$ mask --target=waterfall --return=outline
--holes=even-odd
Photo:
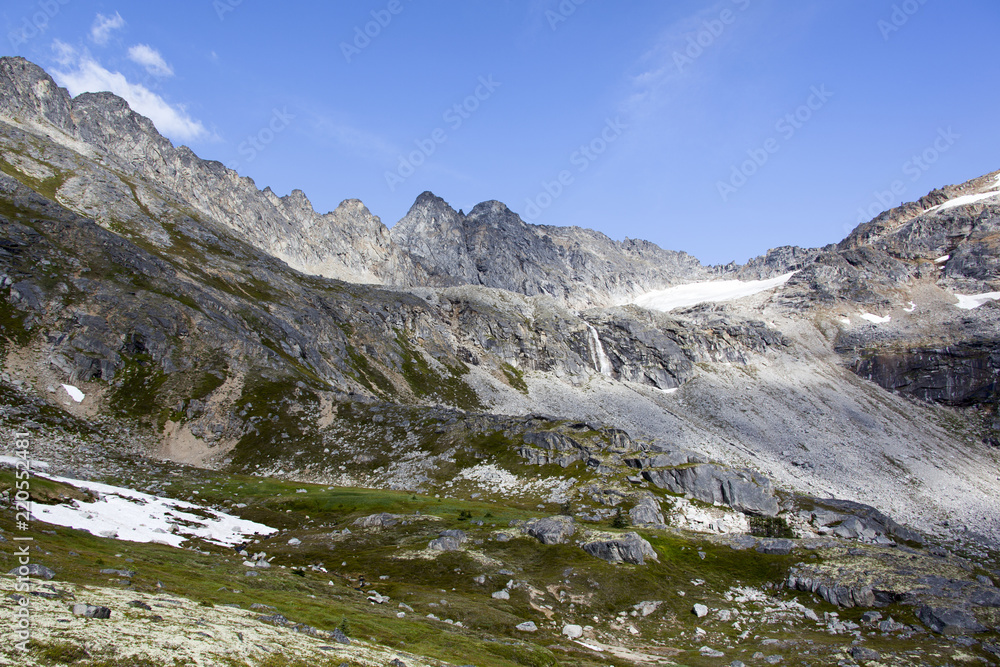
[[[605,352],[597,331],[592,325],[587,324],[589,333],[588,350],[595,369],[601,374],[610,377],[613,371],[612,365]]]

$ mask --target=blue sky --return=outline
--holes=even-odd
[[[117,91],[152,118],[162,133],[206,158],[220,160],[281,195],[302,188],[319,211],[333,210],[345,198],[359,198],[389,226],[403,216],[419,193],[429,189],[466,212],[478,202],[498,198],[531,223],[592,227],[616,238],[646,238],[668,248],[688,251],[706,263],[742,262],[777,245],[815,246],[838,241],[862,219],[942,185],[964,181],[1000,168],[996,35],[1000,6],[995,0],[682,1],[514,0],[383,0],[331,3],[206,0],[164,3],[6,0],[0,13],[0,55],[22,55],[43,66],[74,93],[99,88]]]

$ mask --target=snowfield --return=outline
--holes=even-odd
[[[1000,196],[1000,192],[988,192],[961,196],[929,209],[929,211],[942,211],[954,208],[959,206],[968,205],[996,197]]]
[[[990,301],[1000,300],[1000,292],[991,292],[974,295],[953,294],[958,299],[958,303],[954,304],[957,308],[967,310],[972,310]]]
[[[795,271],[769,280],[753,281],[743,281],[735,280],[692,283],[646,293],[633,301],[635,305],[664,312],[708,302],[720,302],[744,298],[783,286],[791,279]]]
[[[56,525],[87,531],[97,536],[114,538],[126,541],[164,544],[176,547],[191,538],[200,538],[218,545],[235,546],[254,536],[273,534],[276,529],[188,502],[160,497],[132,490],[105,484],[51,476],[45,478],[92,492],[99,500],[88,504],[73,499],[70,504],[44,505],[36,503],[32,505],[32,515],[37,520]]]

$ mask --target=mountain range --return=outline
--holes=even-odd
[[[52,472],[70,479],[136,478],[132,458],[219,474],[465,500],[486,499],[553,514],[572,506],[568,522],[609,522],[625,508],[634,524],[734,537],[765,520],[804,540],[832,536],[873,545],[947,545],[982,573],[995,569],[1000,519],[1000,171],[933,191],[859,226],[841,242],[821,248],[780,247],[743,265],[705,266],[692,256],[639,240],[615,241],[591,229],[529,225],[500,201],[483,202],[466,214],[426,191],[391,229],[354,198],[321,215],[299,189],[284,197],[161,136],[152,123],[111,93],[67,94],[39,67],[19,57],[0,60],[0,322],[3,328],[4,429],[11,434],[29,412]],[[109,455],[81,454],[72,443],[96,433]],[[964,593],[947,609],[997,624],[965,604]],[[846,587],[850,607],[867,605],[863,586]],[[818,591],[790,574],[789,589]]]

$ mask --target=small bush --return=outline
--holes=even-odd
[[[796,537],[786,521],[783,517],[749,516],[750,534],[756,537],[775,538],[791,538]]]
[[[623,512],[621,507],[618,507],[615,515],[611,523],[612,527],[617,528],[624,528],[630,525],[629,519]]]

